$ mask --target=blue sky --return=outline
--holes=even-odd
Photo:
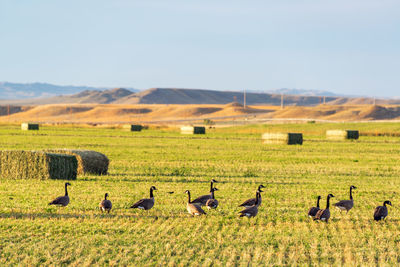
[[[140,1],[104,0],[64,0],[0,0],[0,81],[21,82],[46,82],[63,85],[114,86],[144,89],[154,87],[198,88],[224,90],[268,90],[282,88],[297,88],[326,90],[338,93],[379,96],[400,96],[400,0],[353,0],[319,1],[315,0],[235,1],[146,0]]]

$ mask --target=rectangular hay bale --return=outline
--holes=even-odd
[[[206,132],[206,131],[205,127],[199,126],[183,126],[185,127],[181,127],[181,134],[205,134]]]
[[[126,129],[132,131],[140,131],[144,128],[143,127],[142,125],[125,125],[124,124],[123,129]]]
[[[346,140],[350,139],[357,140],[359,137],[359,131],[355,130],[328,130],[327,129],[326,134],[327,139],[332,140]]]
[[[22,123],[21,126],[21,130],[39,130],[39,124],[27,123]]]
[[[77,168],[78,164],[75,156],[63,154],[48,153],[40,151],[30,151],[8,150],[6,151],[0,151],[0,179],[58,179],[75,180],[77,176]]]
[[[302,133],[264,133],[262,136],[263,143],[266,144],[289,144],[287,145],[297,144],[302,145],[303,141],[303,137]]]

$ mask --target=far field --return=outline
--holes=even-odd
[[[111,161],[108,176],[80,176],[70,187],[71,204],[63,209],[46,205],[51,199],[64,193],[63,180],[0,180],[0,265],[72,264],[77,265],[201,265],[311,265],[324,264],[347,265],[392,265],[400,263],[400,124],[396,123],[309,124],[262,125],[209,129],[206,135],[182,136],[177,129],[151,129],[134,133],[117,129],[97,128],[43,127],[38,131],[22,132],[17,125],[0,125],[0,149],[16,149],[33,150],[51,148],[71,148],[92,149],[106,154]],[[347,198],[350,185],[358,186],[354,192],[355,206],[347,215],[331,208],[332,219],[328,224],[311,221],[306,215],[308,208],[315,205],[317,195],[323,195],[321,203],[325,207],[326,195],[330,193],[335,195],[333,202]],[[185,190],[190,189],[193,196],[207,194],[211,178],[218,180],[216,196],[220,203],[218,209],[202,217],[193,217],[187,214]],[[304,132],[303,146],[263,145],[260,140],[261,133],[270,131]],[[260,183],[266,186],[258,216],[250,220],[238,217],[239,205],[242,201],[254,196],[256,188]],[[358,141],[326,141],[324,135],[326,129],[360,129],[363,134]],[[147,195],[151,185],[157,186],[155,207],[149,211],[131,210],[126,207]],[[391,200],[394,206],[390,207],[387,222],[373,222],[372,215],[375,207],[385,200]],[[107,191],[114,208],[110,214],[102,214],[96,207]],[[384,132],[385,136],[374,136]]]

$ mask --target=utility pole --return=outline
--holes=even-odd
[[[281,93],[281,109],[285,108],[284,107],[284,100],[283,93]]]
[[[246,109],[246,91],[244,88],[244,109]]]

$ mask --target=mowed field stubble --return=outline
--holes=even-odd
[[[78,177],[69,188],[70,204],[63,208],[48,206],[48,202],[64,193],[64,180],[16,180],[0,179],[0,265],[72,264],[77,265],[203,265],[313,265],[324,264],[347,265],[391,265],[400,263],[400,136],[373,136],[378,133],[395,134],[400,132],[400,123],[349,123],[345,124],[299,124],[242,126],[208,130],[206,135],[183,136],[178,129],[151,129],[140,132],[127,132],[120,129],[108,129],[41,126],[39,131],[22,132],[18,126],[0,125],[0,146],[2,150],[13,149],[34,150],[64,148],[93,150],[106,154],[110,160],[109,174],[104,176],[87,175]],[[333,193],[332,203],[349,198],[349,186],[354,184],[354,208],[347,214],[331,208],[331,219],[328,224],[310,220],[307,216],[308,209],[316,204],[316,196],[322,195],[321,207],[325,207],[327,194]],[[207,212],[205,216],[193,217],[186,212],[187,195],[184,190],[190,190],[193,197],[209,193],[209,181],[214,178],[217,182],[215,195],[219,202],[218,208]],[[278,131],[301,132],[305,135],[303,145],[281,145],[261,144],[261,133]],[[257,216],[251,219],[238,217],[238,205],[248,198],[254,197],[259,184],[265,185],[262,202]],[[324,134],[327,129],[359,129],[362,135],[358,141],[327,141]],[[147,211],[127,208],[136,201],[149,195],[149,188],[155,185],[155,207]],[[388,199],[393,203],[386,222],[374,222],[373,217],[374,208]],[[110,214],[100,212],[98,205],[107,191],[114,206]]]

